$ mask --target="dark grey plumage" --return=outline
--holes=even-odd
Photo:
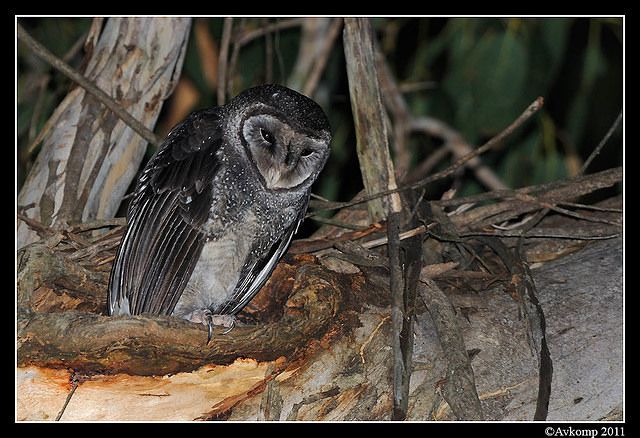
[[[320,107],[310,99],[290,89],[276,85],[265,85],[246,90],[223,106],[197,111],[173,128],[141,173],[127,216],[127,227],[111,271],[108,302],[110,315],[147,313],[172,315],[206,324],[232,325],[234,317],[263,286],[287,248],[306,212],[311,187],[329,156],[330,133],[328,120]]]

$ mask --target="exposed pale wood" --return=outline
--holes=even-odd
[[[245,314],[243,324],[208,348],[204,346],[206,328],[169,317],[136,317],[108,318],[97,314],[70,311],[57,315],[42,307],[19,313],[17,388],[17,419],[52,420],[58,414],[76,378],[80,382],[61,420],[151,420],[227,419],[236,420],[391,420],[393,393],[390,303],[387,267],[354,265],[327,253],[323,256],[297,255],[285,260]],[[528,245],[538,258],[542,250],[563,253],[556,261],[533,265],[532,273],[547,322],[546,334],[554,368],[548,420],[593,420],[622,418],[622,239],[595,241],[582,251],[575,243],[566,246],[572,253],[548,246],[549,242],[538,238],[540,244]],[[508,293],[509,275],[489,274],[469,276],[456,265],[447,270],[429,269],[450,302],[471,363],[483,416],[487,420],[533,420],[538,390],[538,366],[517,301]],[[419,299],[416,314],[407,420],[453,420],[459,418],[445,401],[444,385],[448,383],[448,361],[431,316]],[[58,291],[60,287],[46,273],[31,285]],[[549,224],[557,227],[557,219],[549,218]]]

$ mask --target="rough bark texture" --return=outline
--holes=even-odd
[[[52,420],[63,411],[61,420],[388,420],[393,418],[393,360],[388,267],[383,253],[381,258],[358,256],[345,245],[313,254],[288,255],[250,306],[241,313],[243,323],[228,335],[218,335],[206,346],[206,327],[169,317],[145,316],[108,318],[102,315],[109,262],[95,267],[95,260],[105,260],[113,248],[107,236],[91,244],[100,250],[82,252],[86,257],[74,257],[78,250],[48,250],[34,245],[20,253],[18,291],[17,420]],[[418,290],[433,281],[442,292],[440,305],[419,297],[415,310],[407,420],[449,420],[478,418],[477,405],[484,420],[532,420],[538,404],[540,367],[535,345],[514,286],[520,284],[497,255],[479,241],[450,243],[432,237],[424,239],[425,262]],[[622,419],[622,238],[606,240],[586,242],[530,239],[525,247],[536,294],[546,317],[546,338],[554,367],[547,420],[580,420]],[[475,249],[490,270],[470,270],[452,262],[433,261],[462,247]],[[74,281],[60,282],[65,275],[53,268],[45,272],[30,264],[53,256],[56,262],[45,264],[75,271]],[[548,231],[563,228],[570,219],[547,218],[539,227]],[[461,342],[451,343],[441,330],[444,321]],[[467,360],[471,366],[473,382],[461,377]]]
[[[345,18],[344,40],[346,67],[349,85],[349,90],[356,135],[356,146],[365,192],[369,195],[396,188],[395,176],[389,150],[386,123],[377,73],[373,28],[369,18]],[[385,219],[389,211],[400,212],[398,195],[394,194],[388,197],[371,199],[367,204],[371,221],[373,222]]]
[[[18,212],[55,229],[65,228],[70,223],[114,216],[124,195],[137,171],[148,143],[83,88],[75,87],[54,112],[55,121],[44,141],[40,152],[18,197]],[[87,42],[88,60],[84,75],[115,100],[132,116],[146,126],[152,128],[159,114],[163,102],[170,94],[181,71],[190,25],[189,18],[109,18],[99,36]],[[17,235],[19,248],[38,239],[38,235],[23,221],[18,221]]]

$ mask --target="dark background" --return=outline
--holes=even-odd
[[[622,110],[624,90],[623,69],[623,18],[388,18],[372,18],[380,46],[399,84],[407,90],[404,96],[413,114],[438,118],[462,134],[469,143],[479,146],[517,118],[525,108],[540,95],[546,101],[543,109],[499,147],[482,156],[483,160],[511,189],[572,176],[601,140]],[[346,201],[363,188],[357,158],[341,35],[334,45],[314,98],[323,106],[330,119],[334,138],[331,158],[314,188],[315,193],[330,200]],[[19,190],[38,152],[38,146],[28,151],[28,146],[72,85],[68,79],[42,62],[18,42],[16,59],[17,113],[17,184]],[[187,101],[189,110],[216,105],[216,84],[207,78],[207,70],[216,67],[203,61],[203,53],[215,57],[222,32],[223,17],[194,19],[180,85],[166,103],[155,132],[163,137],[177,120],[176,108]],[[299,52],[300,26],[282,29],[266,38],[256,38],[240,50],[232,91],[234,95],[243,89],[267,81],[286,83]],[[82,44],[92,18],[17,18],[28,32],[55,54],[76,68],[81,66],[84,54]],[[622,124],[589,169],[589,173],[623,164]],[[442,140],[417,133],[410,141],[412,164],[417,165],[441,145]],[[457,174],[458,196],[485,191],[470,173]],[[290,18],[248,18],[244,24],[247,31]],[[453,183],[448,179],[427,187],[427,199],[436,199]],[[265,44],[272,45],[272,59],[266,60]],[[604,197],[622,191],[616,187]],[[450,165],[448,158],[439,168]]]

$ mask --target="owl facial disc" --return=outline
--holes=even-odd
[[[244,122],[242,128],[242,140],[267,189],[286,189],[295,187],[315,176],[326,160],[329,154],[329,143],[326,138],[312,136],[298,128],[293,126],[274,115],[261,113],[248,117]]]

